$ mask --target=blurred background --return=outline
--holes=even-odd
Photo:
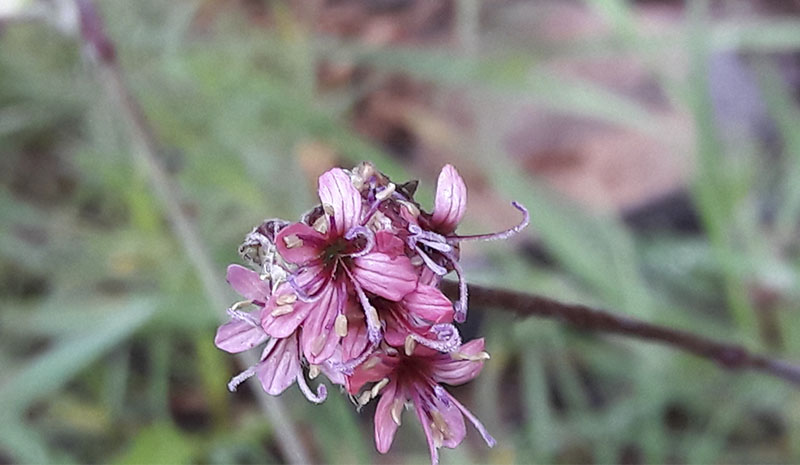
[[[469,185],[470,199],[462,234],[502,229],[519,221],[511,199],[531,209],[532,226],[510,242],[464,245],[463,261],[469,280],[603,307],[649,321],[737,343],[790,360],[800,360],[800,315],[798,311],[800,256],[800,1],[523,0],[99,0],[97,4],[118,52],[122,74],[162,147],[158,153],[183,214],[199,232],[200,243],[189,243],[169,226],[172,220],[119,104],[104,91],[102,76],[83,51],[71,0],[0,0],[0,463],[285,463],[275,424],[247,388],[229,394],[225,383],[244,367],[212,344],[224,310],[211,302],[201,266],[207,263],[220,281],[245,234],[267,217],[296,218],[315,203],[316,176],[330,167],[372,160],[396,181],[421,179],[419,201],[430,207],[438,169],[447,162],[456,165]],[[758,375],[727,372],[710,362],[668,349],[615,336],[575,331],[556,322],[516,317],[503,309],[472,307],[465,337],[485,336],[492,357],[476,381],[452,390],[488,427],[499,443],[490,451],[472,429],[459,450],[442,449],[442,463],[800,463],[800,392],[785,383]],[[335,387],[324,405],[312,406],[292,387],[280,397],[300,443],[315,462],[411,464],[429,461],[421,429],[409,411],[390,453],[382,457],[373,450],[371,405],[359,412]]]

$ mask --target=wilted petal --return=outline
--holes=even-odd
[[[335,224],[335,232],[340,236],[360,222],[362,203],[361,194],[354,186],[349,175],[343,170],[339,168],[333,168],[319,177],[318,193],[323,206],[328,205],[333,208],[333,216]]]
[[[270,284],[260,279],[259,275],[255,272],[239,265],[229,265],[227,272],[227,281],[237,292],[247,299],[257,301],[264,303],[270,296]]]
[[[405,296],[402,302],[408,313],[414,316],[435,324],[452,322],[454,311],[452,303],[440,290],[435,287],[426,285],[419,285],[416,289]]]
[[[399,425],[395,420],[393,416],[392,409],[396,409],[394,414],[399,420],[399,415],[402,411],[402,407],[398,413],[395,402],[405,402],[398,390],[398,383],[392,380],[381,392],[381,397],[377,405],[374,418],[375,441],[377,450],[381,453],[386,453],[390,448]]]
[[[230,353],[238,353],[252,348],[264,342],[268,336],[261,327],[254,327],[250,322],[237,320],[226,323],[218,328],[215,338],[215,346]]]
[[[451,354],[440,354],[436,356],[433,362],[432,376],[435,381],[452,385],[457,385],[462,384],[475,378],[480,372],[483,366],[483,360],[476,360],[460,359],[462,354],[471,357],[477,357],[480,353],[484,351],[484,338],[476,339],[464,344],[455,352]]]
[[[298,299],[292,287],[287,283],[282,283],[267,303],[261,315],[261,325],[263,329],[268,335],[278,338],[285,338],[292,334],[308,315],[315,307],[316,302],[305,302]]]
[[[432,217],[433,225],[437,228],[440,233],[446,234],[454,231],[465,213],[467,200],[467,189],[463,180],[457,171],[453,166],[448,164],[444,166],[438,177],[436,195]]]
[[[391,257],[383,253],[371,253],[353,260],[354,268],[351,272],[363,289],[392,301],[398,301],[415,289],[417,282],[417,277],[408,257],[404,256]]]
[[[283,392],[286,388],[293,384],[301,369],[296,336],[292,336],[278,341],[265,356],[262,362],[257,365],[256,369],[256,373],[265,391],[272,395],[278,395]]]
[[[306,359],[313,364],[319,364],[330,358],[341,338],[336,333],[334,329],[335,320],[340,310],[344,307],[347,294],[339,283],[331,283],[323,289],[319,299],[307,305],[313,305],[313,309],[308,315],[303,324],[300,341]]]
[[[291,263],[300,264],[306,263],[322,254],[326,238],[317,231],[303,223],[295,223],[283,229],[277,236],[275,243],[279,254],[287,261]]]

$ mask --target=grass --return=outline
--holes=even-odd
[[[482,31],[476,1],[459,2],[457,33],[459,47],[368,46],[311,33],[289,8],[275,7],[275,28],[262,28],[237,11],[224,11],[208,30],[197,31],[192,22],[204,4],[187,0],[172,3],[101,1],[129,83],[166,149],[163,161],[217,271],[238,260],[236,249],[244,234],[265,217],[295,218],[313,203],[313,186],[298,156],[298,146],[318,141],[332,148],[344,165],[368,158],[396,179],[434,178],[362,137],[347,122],[355,105],[368,89],[353,86],[323,93],[316,90],[316,66],[324,60],[347,60],[382,76],[398,73],[429,84],[439,93],[460,94],[476,130],[450,127],[449,161],[481,173],[498,199],[517,199],[532,211],[530,234],[555,259],[556,266],[543,266],[521,256],[519,242],[468,247],[470,280],[599,305],[648,320],[766,348],[788,359],[800,359],[796,298],[799,143],[796,132],[799,110],[775,66],[774,54],[800,49],[798,22],[766,18],[737,23],[710,20],[705,1],[690,2],[684,26],[655,35],[640,26],[630,2],[585,2],[611,27],[601,40],[530,44],[525,37],[492,36]],[[0,39],[0,307],[0,457],[14,462],[217,463],[279,462],[275,431],[247,393],[227,394],[225,382],[236,371],[232,359],[211,346],[218,311],[204,298],[203,285],[167,222],[146,170],[135,163],[121,118],[102,96],[75,40],[42,23],[10,25]],[[473,309],[493,358],[478,381],[458,391],[491,429],[500,446],[487,452],[471,433],[464,448],[442,451],[443,463],[614,462],[630,457],[645,462],[800,462],[800,395],[776,381],[725,372],[707,362],[623,339],[576,332],[551,322],[515,319],[497,309]],[[522,171],[503,145],[507,109],[525,105],[666,141],[661,114],[634,99],[585,79],[561,79],[548,65],[559,59],[633,57],[657,79],[672,107],[686,110],[694,125],[695,176],[689,188],[704,234],[637,234],[615,216],[595,214],[560,197]],[[746,143],[732,146],[715,121],[710,92],[709,56],[734,51],[752,54],[764,102],[782,142],[777,165],[762,167],[764,155],[755,133],[736,135]],[[317,460],[338,463],[375,461],[370,407],[358,414],[346,400],[333,395],[322,407],[310,406],[292,389],[282,396],[304,443]],[[390,456],[393,463],[415,463],[427,459],[421,432],[408,415]],[[782,344],[762,338],[763,304],[753,298],[761,290],[778,296],[772,308]],[[681,76],[653,56],[665,51],[688,59],[690,76]],[[775,186],[774,222],[763,218],[764,186]],[[31,157],[40,157],[32,179],[19,184]],[[490,226],[468,212],[468,230]]]

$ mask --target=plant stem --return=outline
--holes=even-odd
[[[474,306],[494,307],[511,311],[522,316],[535,316],[556,319],[578,328],[591,331],[597,331],[623,335],[658,343],[712,360],[725,369],[735,371],[749,370],[763,373],[790,382],[800,389],[800,365],[753,352],[740,345],[717,341],[689,332],[653,324],[605,310],[577,304],[567,304],[548,298],[514,291],[485,287],[477,285],[469,285],[470,303]],[[458,284],[451,281],[442,281],[443,292],[452,298],[458,298]]]
[[[108,97],[116,106],[127,127],[136,160],[143,165],[157,196],[162,203],[176,239],[183,247],[201,282],[208,301],[220,311],[222,321],[228,320],[224,310],[228,304],[222,284],[225,280],[215,272],[216,266],[206,252],[207,248],[192,222],[180,206],[179,193],[163,166],[161,160],[159,143],[140,106],[127,87],[116,56],[115,47],[105,32],[104,25],[92,0],[75,0],[79,15],[81,36],[87,51],[96,64],[97,76]],[[265,393],[257,383],[248,383],[261,407],[274,426],[273,430],[278,439],[278,445],[288,463],[305,464],[312,463],[281,401]],[[245,366],[251,366],[258,362],[257,356],[249,353],[238,354],[239,361]]]

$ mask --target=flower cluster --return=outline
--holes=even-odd
[[[427,214],[414,199],[417,181],[397,185],[366,162],[349,171],[335,168],[319,177],[319,204],[294,223],[276,219],[265,221],[248,234],[239,252],[255,271],[234,264],[228,268],[228,283],[245,298],[227,310],[232,320],[217,329],[216,347],[235,354],[264,344],[259,362],[232,379],[228,388],[234,390],[243,380],[256,375],[267,393],[277,395],[296,382],[305,396],[315,404],[324,401],[328,392],[322,383],[313,392],[306,380],[322,373],[349,393],[359,407],[379,397],[374,420],[376,445],[381,454],[389,450],[404,407],[413,408],[427,436],[432,463],[438,463],[438,447],[455,447],[465,438],[465,415],[492,447],[495,442],[479,421],[440,384],[458,385],[475,378],[488,358],[482,338],[464,344],[454,323],[466,321],[468,290],[459,261],[459,243],[465,240],[506,238],[528,225],[528,213],[520,204],[513,204],[525,217],[515,228],[495,234],[460,236],[454,233],[466,210],[466,185],[456,169],[447,164],[439,174],[433,211]],[[443,276],[455,271],[459,282],[459,299],[453,304],[438,287]]]

